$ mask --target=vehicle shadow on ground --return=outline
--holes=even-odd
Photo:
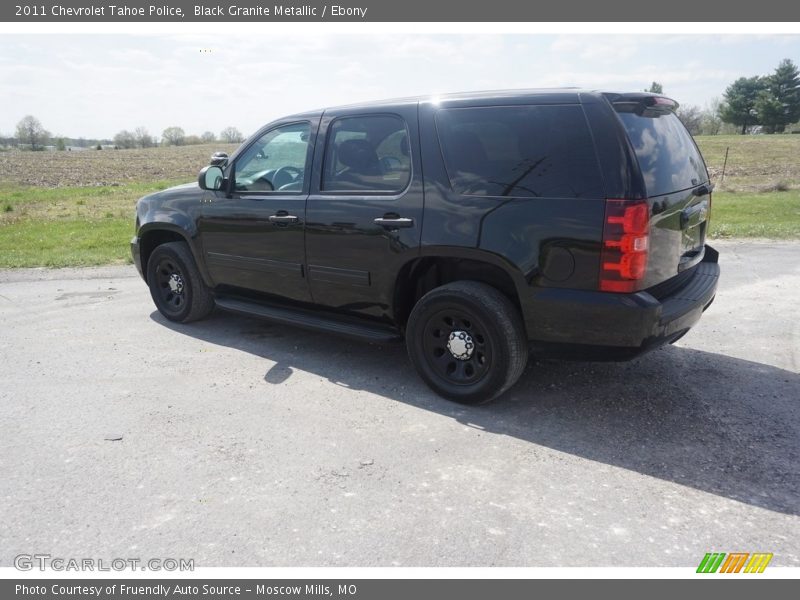
[[[417,378],[401,344],[379,346],[220,313],[203,322],[176,326],[154,311],[151,319],[182,334],[256,355],[276,363],[264,372],[265,385],[291,385],[294,370],[309,372],[348,388],[364,390],[441,414],[458,422],[496,434],[506,435],[571,454],[670,481],[774,511],[800,515],[800,375],[776,367],[709,352],[669,346],[627,363],[587,363],[560,361],[531,361],[518,384],[492,405],[466,408],[437,397]]]

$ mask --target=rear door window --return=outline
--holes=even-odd
[[[602,181],[586,119],[579,105],[549,105],[545,106],[515,106],[445,109],[437,114],[436,121],[448,175],[454,191],[466,195],[507,197],[599,198],[604,196]]]
[[[674,113],[666,112],[640,115],[635,112],[617,112],[627,132],[636,154],[646,185],[648,196],[658,196],[698,186],[708,180],[705,164],[690,135]]]
[[[411,175],[411,161],[408,131],[404,120],[395,115],[367,115],[339,118],[332,123],[329,130],[323,169],[322,190],[329,192],[368,192],[398,193],[407,188]]]

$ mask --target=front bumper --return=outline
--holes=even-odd
[[[706,246],[703,260],[694,269],[690,277],[678,288],[659,298],[647,291],[642,291],[631,294],[618,294],[590,291],[554,289],[539,289],[526,313],[526,322],[533,351],[540,354],[606,360],[619,360],[631,358],[662,345],[676,341],[698,322],[702,314],[714,299],[720,274],[718,254],[713,248]]]

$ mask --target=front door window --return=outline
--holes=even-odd
[[[310,135],[310,123],[302,122],[278,127],[267,132],[237,159],[235,167],[235,191],[240,192],[259,192],[302,193],[308,174],[308,150]]]

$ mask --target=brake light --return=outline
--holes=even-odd
[[[663,97],[653,97],[652,100],[652,105],[666,108],[671,109],[677,109],[677,103],[673,100],[669,98]]]
[[[639,283],[645,276],[649,246],[649,204],[642,200],[607,199],[606,203],[601,255],[601,265],[599,281],[599,290],[624,293],[635,291]]]

